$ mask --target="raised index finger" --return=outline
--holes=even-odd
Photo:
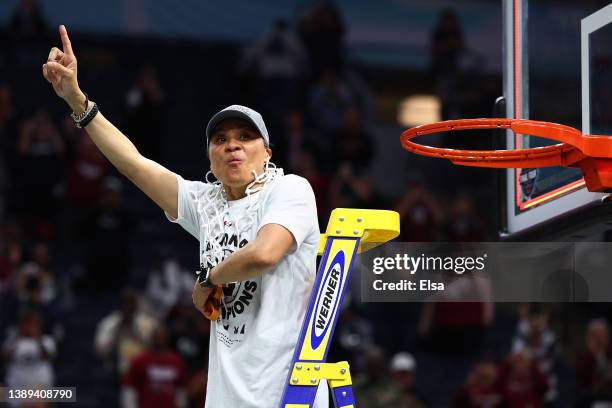
[[[64,53],[71,55],[74,55],[73,52],[71,45],[70,39],[69,39],[67,31],[64,25],[60,25],[59,30],[60,35],[62,43]]]

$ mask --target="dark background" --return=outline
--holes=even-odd
[[[187,178],[202,180],[208,168],[203,139],[204,126],[213,113],[232,103],[249,105],[263,114],[273,142],[274,162],[286,171],[307,177],[315,191],[322,231],[331,210],[338,207],[394,209],[401,213],[401,241],[497,241],[498,232],[500,171],[456,167],[444,162],[411,155],[400,148],[397,117],[402,99],[415,95],[432,95],[440,102],[440,119],[491,117],[495,99],[502,94],[501,3],[496,1],[276,2],[233,2],[224,7],[212,2],[169,4],[150,1],[111,2],[96,4],[23,0],[4,3],[0,8],[0,342],[3,348],[0,384],[9,384],[12,368],[33,362],[51,367],[56,385],[77,387],[79,406],[115,406],[133,356],[151,347],[150,328],[157,324],[167,328],[169,347],[180,355],[188,373],[180,386],[187,391],[191,406],[201,406],[204,396],[209,327],[191,306],[192,271],[197,264],[197,241],[167,221],[157,207],[113,170],[88,139],[68,118],[68,109],[42,77],[41,68],[51,47],[60,45],[57,26],[66,23],[79,64],[79,84],[98,104],[106,116],[132,139],[143,154]],[[612,353],[607,333],[610,308],[605,304],[519,304],[472,303],[380,304],[360,302],[358,270],[335,335],[330,360],[349,359],[359,407],[474,406],[548,406],[588,406],[594,398],[610,400]],[[440,145],[488,149],[496,142],[489,133],[467,133],[450,138],[443,135],[429,140]],[[56,356],[18,354],[13,345],[43,337],[57,346]],[[410,352],[417,367],[403,366],[397,352]]]

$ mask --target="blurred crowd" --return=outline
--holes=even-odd
[[[468,322],[469,318],[451,324],[444,315],[433,327],[433,331],[443,335],[444,341],[436,342],[433,332],[419,330],[417,341],[410,352],[402,351],[391,354],[382,347],[377,345],[374,325],[351,310],[345,310],[338,331],[334,357],[347,358],[351,363],[356,399],[362,407],[434,407],[451,406],[459,408],[488,407],[605,407],[612,401],[612,356],[610,340],[610,326],[607,320],[599,318],[589,320],[586,326],[584,337],[579,339],[575,352],[568,353],[569,344],[559,334],[559,317],[554,305],[532,304],[521,304],[511,306],[517,317],[512,323],[507,337],[495,342],[485,332],[493,330],[492,322]],[[459,305],[442,305],[441,314]],[[462,313],[472,306],[458,306]],[[568,355],[572,355],[573,361],[568,362]],[[440,394],[446,394],[446,398],[440,398]]]
[[[29,50],[50,48],[53,32],[34,0],[22,0],[1,35],[0,75],[0,343],[1,347],[0,384],[11,386],[75,385],[83,392],[78,396],[94,406],[202,407],[205,396],[209,325],[191,305],[192,275],[180,247],[186,243],[161,236],[150,241],[137,242],[157,230],[150,225],[164,222],[161,212],[153,219],[136,205],[140,197],[120,178],[84,132],[76,128],[66,114],[46,102],[52,90],[38,77],[20,77],[37,71],[16,66],[7,61],[32,61]],[[496,310],[495,303],[368,304],[346,303],[337,328],[330,359],[349,359],[359,407],[535,407],[568,406],[559,396],[564,392],[576,406],[590,407],[598,401],[612,401],[612,350],[607,319],[592,319],[586,326],[576,323],[579,341],[568,347],[569,334],[556,331],[564,317],[557,308],[538,305],[512,305]],[[402,241],[482,241],[490,238],[496,221],[479,207],[476,198],[487,194],[476,180],[461,180],[446,174],[404,177],[394,173],[400,187],[394,196],[377,189],[376,178],[391,176],[372,172],[383,142],[379,136],[375,92],[349,58],[346,48],[347,28],[338,9],[330,2],[316,3],[293,24],[281,18],[263,38],[238,47],[233,77],[239,84],[238,101],[262,112],[272,138],[275,164],[308,179],[315,192],[322,231],[332,209],[342,207],[394,209],[401,214]],[[167,131],[180,124],[168,125],[173,80],[157,65],[145,60],[129,73],[107,71],[108,77],[131,82],[115,105],[117,123],[144,155],[159,162],[172,161],[171,152],[164,151],[164,140],[175,136]],[[452,10],[445,10],[431,33],[431,90],[441,98],[443,119],[472,115],[489,116],[487,98],[502,89],[475,88],[474,55],[466,44],[458,17]],[[40,81],[25,101],[15,83]],[[206,118],[190,118],[193,123],[181,122],[184,126],[200,127]],[[87,57],[104,67],[105,56]],[[118,98],[102,88],[100,98]],[[414,164],[416,175],[428,172]],[[200,96],[186,102],[197,106]]]

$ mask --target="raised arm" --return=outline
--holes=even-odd
[[[176,218],[178,214],[178,182],[175,174],[159,164],[142,156],[128,138],[99,112],[85,128],[92,140],[108,160],[124,175],[172,217]],[[77,116],[92,107],[93,102],[89,101],[86,106],[86,97],[79,87],[77,79],[77,63],[66,28],[62,25],[59,29],[63,50],[53,47],[50,52],[47,62],[43,66],[43,75],[48,82],[52,84],[54,90],[70,107]]]

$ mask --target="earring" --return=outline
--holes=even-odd
[[[211,169],[206,173],[205,178],[206,183],[212,184],[216,182],[216,179],[212,181],[209,180],[209,176],[213,175],[211,176],[215,177],[214,176]]]

